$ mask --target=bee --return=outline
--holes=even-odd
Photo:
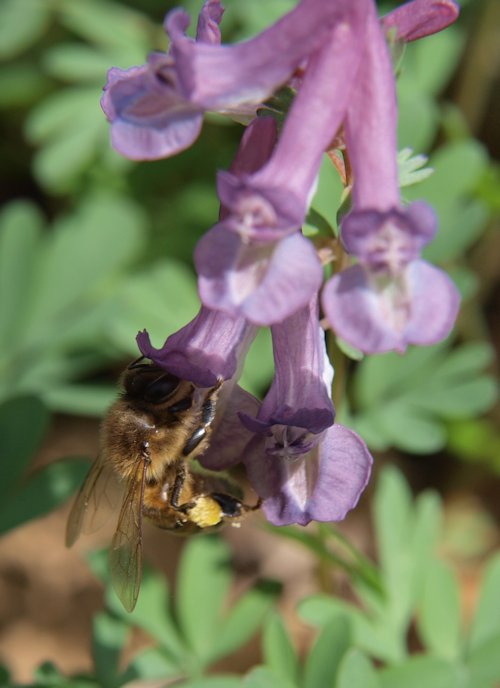
[[[260,507],[260,501],[252,506],[243,503],[237,487],[225,479],[192,470],[191,461],[208,449],[219,395],[223,381],[210,388],[200,388],[188,381],[179,378],[141,357],[129,365],[122,377],[123,393],[110,409],[102,424],[100,452],[77,496],[69,516],[66,533],[66,543],[69,548],[83,531],[96,530],[99,508],[105,496],[109,480],[118,478],[124,487],[118,520],[110,551],[110,570],[112,584],[126,610],[133,611],[139,593],[142,571],[142,525],[144,516],[159,528],[185,535],[215,529],[228,522],[236,525],[245,514]]]

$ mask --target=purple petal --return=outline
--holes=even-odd
[[[351,94],[345,125],[346,142],[353,171],[354,182],[352,192],[354,210],[374,209],[386,211],[400,205],[400,197],[398,176],[396,131],[397,123],[397,111],[395,81],[391,57],[376,12],[375,3],[370,3],[367,12],[368,26],[366,38],[363,44],[362,63],[356,78],[355,88]]]
[[[397,8],[381,19],[383,27],[386,32],[394,27],[396,31],[396,39],[409,42],[441,31],[456,20],[460,11],[458,4],[452,0],[413,0]]]
[[[219,311],[215,311],[202,307],[197,315],[189,324],[169,337],[161,348],[157,349],[152,346],[146,329],[137,335],[137,343],[142,354],[181,379],[189,380],[201,387],[211,387],[220,379],[229,380],[237,374],[239,366],[251,341],[256,333],[256,328],[252,326],[242,317],[235,318]]]
[[[219,224],[204,235],[197,245],[195,253],[195,263],[199,278],[198,284],[201,300],[207,307],[223,310],[234,315],[240,314],[257,325],[269,325],[283,320],[299,309],[305,306],[318,290],[322,281],[322,270],[320,261],[312,244],[299,233],[292,234],[278,242],[268,243],[247,243],[239,236]]]
[[[282,322],[271,327],[275,366],[275,375],[271,386],[263,402],[258,419],[265,419],[270,424],[280,424],[304,428],[313,433],[318,433],[333,424],[334,410],[331,398],[331,386],[333,378],[333,371],[326,352],[325,337],[318,321],[318,299],[316,293],[306,307],[298,311]]]
[[[346,250],[375,272],[382,271],[394,275],[404,269],[407,264],[419,257],[421,248],[431,240],[435,234],[437,226],[437,220],[433,209],[424,202],[415,202],[405,209],[393,209],[383,212],[372,210],[360,210],[351,212],[343,221],[341,229],[341,237]]]
[[[219,171],[217,177],[217,189],[221,204],[226,210],[224,222],[226,226],[233,231],[238,233],[247,240],[274,241],[299,229],[303,222],[305,211],[304,199],[291,192],[285,187],[257,186],[251,176],[240,176],[224,171]]]
[[[366,353],[381,353],[393,350],[403,353],[409,344],[434,344],[448,335],[456,318],[459,304],[459,296],[455,286],[445,273],[424,261],[412,262],[398,279],[378,286],[361,266],[356,265],[334,276],[323,288],[322,303],[325,314],[332,328],[339,336],[353,346]]]
[[[108,73],[108,79],[101,101],[101,106],[111,124],[111,138],[113,147],[124,156],[134,160],[150,160],[169,156],[179,152],[190,146],[198,137],[204,116],[200,109],[179,97],[174,88],[160,81],[157,70],[149,64],[144,66],[123,70],[113,68]]]
[[[171,53],[175,59],[181,92],[189,100],[210,110],[220,111],[230,109],[242,103],[260,103],[290,78],[296,68],[310,55],[319,49],[327,41],[332,30],[340,23],[346,23],[354,16],[359,16],[363,9],[349,0],[339,0],[334,3],[326,3],[322,0],[302,0],[295,8],[272,26],[250,40],[230,46],[218,46],[195,42],[183,35],[190,20],[184,11],[178,10],[171,11],[166,19],[166,28],[171,40]]]
[[[211,44],[220,44],[221,40],[221,36],[219,26],[223,16],[224,10],[219,0],[206,0],[199,14],[196,35],[196,41]]]
[[[243,426],[239,417],[240,412],[252,415],[257,414],[260,403],[257,399],[237,385],[232,388],[227,399],[221,399],[225,391],[225,386],[231,383],[227,383],[222,388],[220,400],[217,405],[217,413],[208,449],[198,460],[204,468],[212,470],[224,470],[242,461],[243,454],[245,447],[252,438],[252,433]]]
[[[254,176],[253,183],[257,186],[286,188],[302,200],[303,209],[307,208],[311,198],[324,151],[328,148],[344,119],[363,53],[359,46],[364,44],[366,23],[365,9],[370,7],[371,1],[359,0],[346,7],[341,21],[336,25],[320,49],[309,57],[305,73],[291,108],[284,123],[278,144],[268,164]],[[331,7],[340,3],[323,3]]]
[[[422,260],[413,262],[408,268],[407,277],[410,292],[412,296],[412,304],[411,317],[406,327],[405,336],[408,343],[418,345],[429,345],[437,343],[449,335],[454,325],[460,305],[460,295],[454,283],[444,271]]]
[[[310,454],[292,462],[265,455],[262,451],[262,439],[256,438],[250,443],[245,454],[245,463],[248,475],[254,489],[263,499],[263,510],[269,521],[275,525],[286,525],[296,523],[304,526],[312,520],[325,521],[336,521],[344,519],[348,511],[355,507],[369,479],[373,459],[364,442],[352,431],[340,425],[334,425],[326,430],[321,442]]]

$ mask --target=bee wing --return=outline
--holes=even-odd
[[[111,579],[114,588],[125,609],[130,612],[134,609],[139,592],[142,573],[142,512],[144,493],[146,462],[141,459],[137,461],[137,468],[129,479],[127,489],[118,520],[117,529],[113,538],[109,555]]]
[[[82,532],[91,533],[98,529],[108,519],[111,509],[100,508],[106,502],[112,508],[115,501],[112,489],[108,489],[111,481],[116,480],[112,468],[104,456],[99,455],[92,465],[86,478],[77,495],[68,518],[66,530],[66,546],[71,547]]]

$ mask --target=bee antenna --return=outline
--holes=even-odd
[[[146,358],[144,357],[146,356],[142,355],[136,359],[128,365],[127,369],[131,370],[132,369],[148,365],[146,364],[141,362]]]

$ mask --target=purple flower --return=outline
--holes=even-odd
[[[201,387],[210,387],[215,385],[219,379],[228,380],[236,377],[249,345],[256,333],[256,328],[240,317],[234,318],[222,312],[202,307],[197,315],[190,323],[169,337],[161,348],[157,349],[152,346],[146,329],[137,335],[137,343],[142,354],[181,379],[189,380]]]
[[[253,322],[261,325],[270,324],[286,317],[292,312],[305,305],[322,283],[322,267],[313,245],[296,230],[291,234],[282,236],[274,230],[265,229],[275,216],[273,206],[254,193],[246,195],[243,190],[237,201],[238,215],[227,206],[234,201],[230,191],[221,191],[221,222],[204,235],[198,244],[195,253],[195,263],[199,276],[200,297],[207,307],[223,310],[234,316],[241,315]],[[256,118],[246,130],[227,180],[242,187],[252,172],[262,167],[271,154],[275,143],[276,125],[271,117]]]
[[[263,500],[263,509],[268,519],[276,525],[295,523],[304,525],[313,519],[324,521],[340,520],[355,506],[369,478],[372,458],[364,442],[353,432],[339,425],[333,425],[334,410],[330,395],[333,372],[326,353],[323,333],[319,327],[317,298],[313,298],[307,307],[302,309],[283,322],[272,327],[275,375],[272,385],[255,417],[245,413],[239,413],[246,428],[254,433],[243,453],[243,458],[251,484]]]
[[[254,114],[257,106],[291,78],[296,68],[332,38],[332,31],[355,14],[361,17],[364,0],[354,3],[349,0],[326,3],[322,0],[301,0],[296,7],[272,26],[250,40],[234,45],[220,45],[218,25],[223,13],[219,0],[207,0],[201,10],[196,42],[185,35],[190,17],[181,9],[174,10],[167,15],[165,26],[170,38],[170,48],[167,54],[153,54],[146,65],[125,70],[115,69],[110,70],[101,105],[112,126],[112,143],[117,150],[126,156],[136,160],[168,157],[188,147],[198,137],[204,111],[211,110],[249,119]]]
[[[322,304],[329,323],[339,336],[366,353],[376,353],[392,350],[403,352],[409,344],[433,344],[447,336],[453,325],[458,310],[459,296],[456,287],[445,273],[420,259],[421,248],[434,236],[436,225],[433,211],[421,201],[403,209],[400,199],[396,152],[396,102],[394,76],[388,49],[375,13],[372,7],[362,64],[348,107],[345,125],[346,144],[353,170],[352,211],[341,224],[341,237],[347,251],[358,259],[358,264],[334,276],[325,286],[322,296]],[[408,12],[401,15],[406,23],[404,31],[412,35]],[[420,9],[423,2],[416,0],[413,5]],[[422,18],[419,13],[416,18],[421,24]]]
[[[307,304],[322,283],[321,263],[312,245],[300,232],[314,189],[323,153],[342,122],[360,59],[359,44],[364,37],[363,0],[345,7],[342,19],[331,30],[328,43],[310,57],[298,93],[288,114],[278,142],[263,165],[251,174],[243,174],[235,171],[218,173],[218,194],[225,211],[220,223],[207,233],[198,244],[195,257],[201,299],[205,305],[234,314],[240,313],[256,324],[267,325],[279,322]],[[258,146],[259,134],[256,130],[248,133]]]

